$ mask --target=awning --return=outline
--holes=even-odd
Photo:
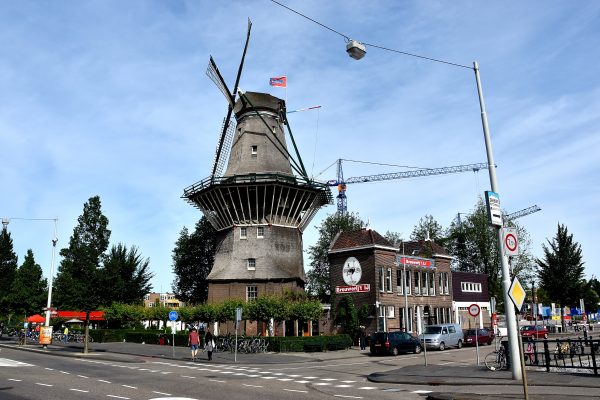
[[[45,322],[45,317],[42,316],[38,314],[36,314],[29,317],[27,317],[27,322],[32,323],[41,323]]]

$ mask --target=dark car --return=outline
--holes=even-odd
[[[548,329],[544,326],[538,325],[536,326],[525,326],[521,327],[520,332],[522,337],[526,338],[531,337],[539,339],[541,338],[546,339],[548,338]]]
[[[476,333],[475,329],[468,329],[464,331],[465,345],[476,345],[476,341],[481,345],[489,345],[493,342],[495,335],[491,330],[487,329],[477,329],[477,340],[476,337]]]
[[[376,332],[371,335],[370,346],[370,351],[372,355],[383,354],[391,354],[395,356],[402,352],[412,352],[416,354],[420,353],[422,349],[420,341],[416,338],[405,332]]]

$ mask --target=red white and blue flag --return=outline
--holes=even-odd
[[[284,87],[285,89],[287,81],[286,76],[282,76],[280,77],[276,77],[270,78],[270,85],[276,87]]]

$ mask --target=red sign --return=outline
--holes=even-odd
[[[361,285],[347,286],[336,286],[336,293],[360,293],[369,292],[370,290],[370,284],[359,284]]]
[[[414,258],[402,257],[400,257],[399,262],[400,264],[404,264],[413,266],[426,267],[432,267],[432,260]]]

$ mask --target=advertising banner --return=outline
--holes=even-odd
[[[43,325],[40,329],[39,343],[43,345],[49,345],[52,343],[52,339],[53,327],[51,326],[47,327]]]

